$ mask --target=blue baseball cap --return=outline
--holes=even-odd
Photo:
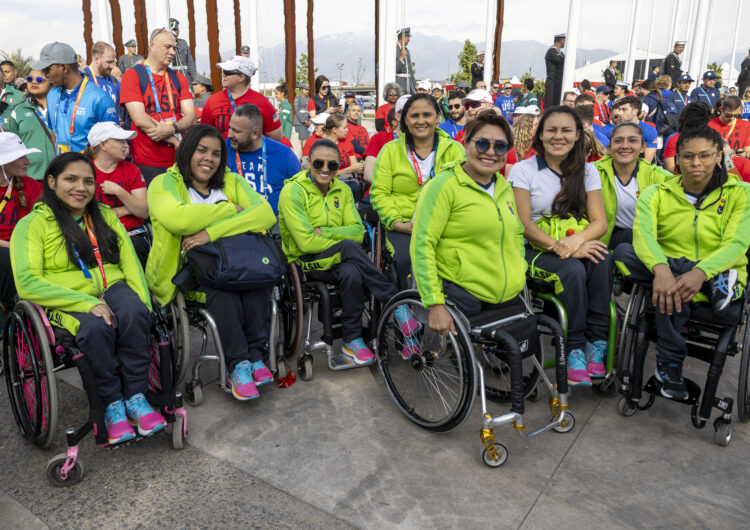
[[[690,75],[688,74],[683,74],[683,75],[679,77],[677,81],[678,83],[683,82],[692,82],[694,81]]]
[[[704,73],[702,77],[704,79],[716,79],[717,76],[715,72],[710,70]]]
[[[598,94],[603,93],[610,93],[611,91],[611,89],[606,85],[601,85],[596,89],[596,93]]]

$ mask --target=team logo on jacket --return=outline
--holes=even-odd
[[[722,197],[719,202],[718,209],[717,207],[717,212],[718,214],[722,214],[723,211],[726,203],[726,198]]]
[[[335,208],[339,208],[339,198],[338,196],[334,196],[334,204]]]
[[[514,209],[509,201],[506,201],[506,205],[507,205],[511,213],[511,214],[515,215]]]

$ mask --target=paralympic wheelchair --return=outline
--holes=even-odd
[[[483,424],[480,434],[482,443],[481,458],[489,467],[498,467],[506,462],[508,455],[507,447],[496,440],[494,428],[501,425],[512,424],[519,436],[530,438],[549,430],[568,432],[575,426],[575,419],[568,407],[568,391],[564,333],[558,322],[544,314],[533,314],[526,291],[520,303],[480,313],[469,319],[448,302],[446,306],[453,320],[457,333],[444,338],[428,327],[429,311],[421,302],[418,291],[408,290],[398,294],[384,307],[377,329],[376,354],[378,367],[390,395],[397,406],[411,421],[424,428],[436,432],[448,432],[462,425],[472,410],[475,398],[479,391],[482,406]],[[529,360],[550,392],[549,404],[552,415],[548,424],[526,435],[524,419],[524,397],[535,388],[524,374],[524,363]],[[395,318],[395,309],[406,302],[422,326],[417,333],[419,351],[406,360],[401,356],[405,339]],[[490,394],[507,399],[512,404],[509,412],[496,417],[488,412],[487,399]],[[543,351],[550,343],[553,347],[556,372],[556,385],[549,380],[543,369]],[[504,390],[487,383],[485,367],[502,375],[508,384]]]
[[[684,400],[674,400],[691,407],[691,422],[695,428],[702,429],[710,418],[713,407],[721,413],[713,422],[715,432],[714,441],[721,446],[728,446],[733,435],[732,416],[734,401],[731,397],[716,397],[718,385],[727,356],[735,357],[740,354],[740,370],[736,405],[740,421],[744,423],[750,421],[750,384],[747,379],[750,369],[750,332],[749,319],[750,307],[744,294],[742,299],[731,303],[724,316],[716,317],[709,303],[693,303],[691,316],[682,331],[687,343],[688,356],[701,360],[709,364],[705,385],[702,392],[698,384],[686,378],[689,396]],[[635,283],[625,312],[624,325],[618,359],[621,394],[617,409],[622,416],[629,417],[638,411],[650,408],[660,394],[661,384],[653,374],[643,386],[645,363],[649,342],[655,342],[657,337],[650,289]],[[644,392],[649,396],[644,403],[642,398]]]
[[[48,448],[53,441],[58,421],[58,404],[56,372],[75,366],[79,371],[89,403],[89,418],[82,427],[66,429],[67,451],[50,459],[46,468],[48,478],[54,486],[72,486],[83,478],[85,471],[79,452],[79,443],[89,432],[93,432],[97,445],[101,447],[119,448],[144,438],[138,434],[132,441],[109,446],[104,420],[105,406],[97,391],[93,372],[84,352],[77,349],[73,335],[62,328],[50,325],[47,314],[40,306],[23,300],[18,302],[8,316],[5,326],[5,339],[3,345],[3,358],[7,369],[5,375],[12,412],[21,434],[39,448]],[[174,390],[175,368],[184,362],[170,342],[166,321],[157,310],[151,313],[149,387],[146,399],[158,408],[171,428],[171,442],[174,449],[182,449],[187,435],[187,414],[182,405],[182,395]]]

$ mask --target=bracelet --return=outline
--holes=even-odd
[[[179,133],[179,130],[176,122],[172,122],[172,125],[176,134]]]

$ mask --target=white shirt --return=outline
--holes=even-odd
[[[191,203],[196,204],[214,204],[223,201],[229,201],[222,189],[211,189],[208,195],[205,196],[192,187],[188,187],[189,195]]]
[[[634,175],[625,187],[619,177],[615,175],[615,189],[617,200],[617,209],[615,223],[615,227],[631,229],[634,225],[636,206],[637,202],[638,188],[637,179]]]

